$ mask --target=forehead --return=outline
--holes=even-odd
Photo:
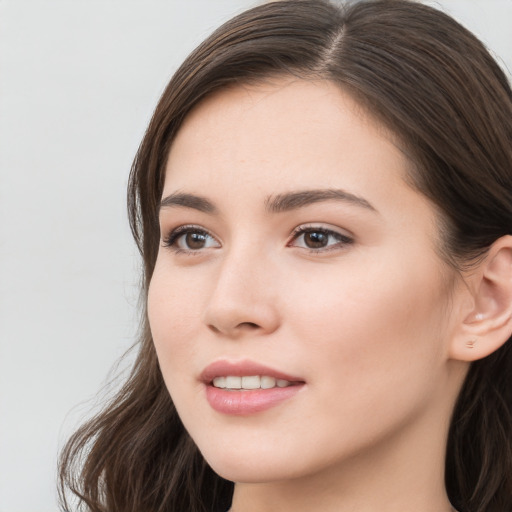
[[[377,165],[385,159],[398,179],[406,172],[409,163],[394,141],[392,135],[352,98],[331,82],[284,78],[255,85],[230,87],[214,93],[194,108],[184,121],[171,147],[166,170],[166,186],[180,187],[186,184],[203,183],[209,179],[216,179],[229,173],[235,178],[258,183],[271,178],[273,182],[290,179],[290,174],[294,181],[328,181],[336,174],[345,174],[349,180],[349,170],[359,167],[357,182],[362,184],[368,176],[369,167],[375,167],[372,180],[385,178],[384,166]]]

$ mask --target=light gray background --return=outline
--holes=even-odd
[[[259,2],[254,0],[0,0],[0,512],[48,512],[57,510],[54,481],[57,449],[93,404],[90,400],[104,383],[111,366],[135,341],[137,310],[138,258],[132,243],[125,212],[125,190],[130,164],[159,95],[178,64],[211,30],[235,13]],[[450,12],[482,38],[510,71],[512,62],[512,0],[447,0],[433,3]]]

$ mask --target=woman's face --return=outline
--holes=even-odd
[[[436,253],[436,215],[430,202],[403,181],[410,164],[387,131],[332,83],[282,79],[276,83],[226,89],[205,100],[186,119],[173,144],[168,159],[160,216],[162,240],[149,292],[149,320],[164,379],[184,425],[209,463],[219,474],[230,480],[256,482],[291,478],[337,467],[356,457],[376,456],[392,439],[396,450],[405,442],[411,450],[421,434],[436,437],[440,422],[444,429],[453,404],[447,348],[453,327],[447,310],[453,295],[447,269]]]

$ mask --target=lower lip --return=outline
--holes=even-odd
[[[253,414],[267,410],[296,395],[303,386],[303,384],[299,384],[281,388],[277,387],[269,389],[243,390],[228,390],[215,387],[211,385],[206,385],[206,397],[211,407],[218,412],[229,415],[248,415]]]

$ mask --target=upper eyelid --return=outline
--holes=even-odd
[[[189,231],[194,231],[203,232],[215,238],[218,238],[212,234],[210,230],[200,225],[194,224],[183,224],[175,227],[171,229],[166,229],[168,230],[161,229],[162,234],[166,232],[168,233],[168,236],[177,233],[181,233]]]
[[[354,235],[348,230],[343,228],[333,226],[329,224],[325,224],[321,222],[317,223],[310,223],[302,224],[298,226],[292,231],[291,235],[292,237],[305,231],[312,230],[317,230],[335,234],[349,238],[353,239]]]
[[[165,245],[169,246],[173,244],[178,238],[188,232],[192,232],[194,231],[204,233],[211,237],[219,243],[221,243],[218,237],[211,233],[211,231],[201,226],[197,225],[189,224],[185,224],[169,230],[167,230],[167,234],[165,236],[163,230],[161,230],[161,239]]]
[[[329,224],[311,222],[298,225],[292,230],[291,235],[310,229],[316,229],[352,237],[353,235],[347,230],[343,228],[333,226]],[[206,233],[214,238],[218,239],[218,237],[212,233],[209,229],[197,224],[183,224],[171,229],[167,230],[168,234],[172,234],[178,232],[184,232],[188,230],[197,230]],[[162,235],[166,230],[161,229]]]

